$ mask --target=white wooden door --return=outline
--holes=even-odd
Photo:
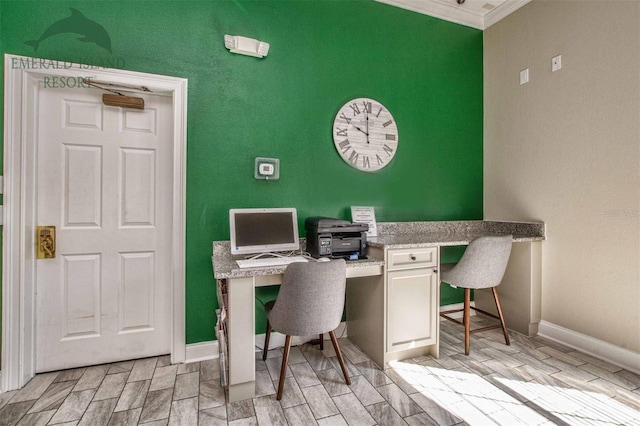
[[[170,97],[145,96],[145,110],[137,110],[106,106],[101,103],[102,90],[43,88],[38,92],[37,155],[37,225],[56,225],[57,239],[56,258],[37,260],[36,371],[40,372],[170,353],[171,332],[171,291],[172,157],[172,117]]]

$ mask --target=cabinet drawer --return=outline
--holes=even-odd
[[[400,249],[393,249],[388,251],[387,266],[389,271],[395,270],[430,267],[436,267],[438,264],[438,247],[422,247],[424,248]]]

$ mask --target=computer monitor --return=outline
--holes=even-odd
[[[249,209],[233,209],[229,210],[230,226],[230,241],[232,254],[253,254],[295,250],[299,250],[299,242],[297,218],[297,212],[295,208],[251,208]]]

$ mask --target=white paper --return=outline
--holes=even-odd
[[[363,206],[352,206],[351,209],[352,222],[365,223],[369,225],[369,229],[367,232],[367,237],[377,237],[377,229],[375,215],[373,207]]]

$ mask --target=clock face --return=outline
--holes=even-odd
[[[357,98],[348,102],[341,107],[334,120],[333,129],[333,138],[336,149],[344,161],[360,171],[373,172],[381,169],[389,164],[396,153],[398,146],[398,132],[396,123],[392,115],[380,102],[367,98]]]

